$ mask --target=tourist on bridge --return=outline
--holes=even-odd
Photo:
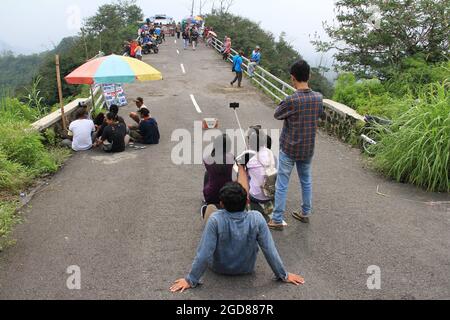
[[[88,115],[86,111],[82,109],[77,112],[76,120],[70,124],[68,134],[70,138],[63,141],[62,145],[70,148],[74,151],[86,151],[91,149],[93,145],[93,136],[96,129],[93,121],[88,119]]]
[[[184,279],[177,280],[170,289],[173,293],[197,287],[200,283],[202,277],[209,266],[217,274],[232,276],[253,274],[255,270],[259,248],[261,248],[270,267],[279,281],[296,285],[302,285],[305,281],[301,276],[288,273],[285,268],[276,247],[266,221],[260,213],[255,211],[246,212],[248,195],[244,187],[237,183],[230,183],[220,190],[220,200],[222,209],[214,213],[206,222],[206,226],[190,274]]]
[[[201,210],[202,216],[204,217],[208,205],[213,205],[217,207],[220,203],[219,194],[220,191],[227,183],[232,182],[232,175],[235,158],[231,151],[232,144],[230,138],[225,133],[215,139],[213,144],[214,146],[211,154],[203,159],[206,171],[204,181],[204,189],[203,191],[205,203]]]
[[[185,51],[189,47],[190,41],[190,32],[189,27],[186,27],[183,32],[182,34],[184,49]]]
[[[238,82],[238,86],[240,89],[241,85],[243,76],[243,71],[242,67],[243,63],[243,58],[244,52],[241,50],[239,53],[239,55],[234,56],[233,61],[233,66],[232,71],[236,73],[235,79],[230,83],[231,85],[232,87],[236,81]]]
[[[296,166],[301,185],[303,200],[303,204],[300,211],[292,213],[293,217],[303,223],[308,223],[313,210],[312,201],[312,162],[314,154],[316,136],[317,132],[319,119],[323,114],[323,98],[322,94],[312,91],[309,87],[308,82],[310,77],[311,71],[310,67],[306,61],[300,60],[291,67],[291,77],[294,87],[298,90],[293,94],[285,99],[276,110],[275,115],[275,119],[284,121],[284,127],[281,135],[280,142],[281,147],[279,161],[278,176],[276,186],[275,206],[274,210],[273,219],[269,224],[269,227],[276,230],[282,230],[284,227],[284,219],[289,182],[293,168]]]
[[[227,61],[231,53],[232,44],[231,39],[232,38],[226,37],[224,43],[224,47],[222,51],[223,55],[223,60],[226,61]]]
[[[248,71],[249,75],[251,78],[254,77],[254,73],[257,66],[260,64],[261,60],[261,50],[259,46],[257,46],[253,52],[251,58],[250,57],[250,62],[248,66]]]
[[[198,40],[200,36],[197,26],[195,26],[192,28],[191,35],[191,39],[193,50],[195,51],[198,44]]]
[[[103,146],[103,151],[110,153],[120,153],[125,151],[126,146],[130,140],[130,138],[127,134],[127,128],[125,124],[120,122],[117,113],[109,112],[106,117],[106,122],[107,126],[103,131],[102,136],[98,139],[94,145],[96,147]]]
[[[144,103],[144,99],[141,97],[139,97],[135,100],[134,101],[138,109],[138,110],[139,111],[130,113],[130,118],[136,122],[138,125],[141,121],[141,115],[140,111],[143,109],[145,109],[149,110],[149,109]]]
[[[180,38],[182,27],[180,22],[179,22],[176,27],[176,28],[177,39],[181,39]]]
[[[138,126],[129,126],[130,132],[130,136],[134,142],[143,144],[148,145],[154,145],[159,144],[160,138],[160,134],[157,121],[150,116],[150,111],[145,108],[141,108],[139,112],[142,118]]]

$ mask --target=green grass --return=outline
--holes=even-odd
[[[383,172],[397,181],[409,183],[425,188],[429,191],[450,192],[450,102],[449,83],[445,82],[441,84],[433,84],[423,87],[419,94],[419,98],[412,108],[395,120],[391,133],[384,134],[380,143],[374,149],[376,155],[374,161],[376,167]]]
[[[11,243],[8,238],[13,227],[20,219],[16,214],[19,203],[19,194],[31,186],[34,180],[44,175],[56,172],[58,169],[71,154],[70,150],[58,147],[59,140],[53,130],[48,130],[42,134],[30,129],[30,123],[38,118],[39,112],[25,104],[21,103],[16,99],[5,97],[0,99],[0,250]]]
[[[17,205],[13,202],[0,201],[0,252],[6,247],[11,244],[11,240],[9,240],[9,236],[14,225],[20,222],[20,220],[16,213],[16,207]]]

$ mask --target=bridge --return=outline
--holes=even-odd
[[[288,270],[303,275],[307,284],[299,288],[274,282],[272,273],[261,254],[255,275],[240,277],[223,277],[208,271],[204,278],[204,286],[181,295],[169,293],[172,281],[186,275],[190,269],[203,228],[199,212],[202,198],[203,166],[198,164],[175,165],[172,160],[172,150],[179,143],[171,138],[175,130],[183,128],[194,135],[194,123],[205,118],[219,118],[221,128],[237,128],[235,117],[228,107],[229,102],[241,102],[240,119],[244,127],[259,124],[265,128],[280,129],[283,124],[273,119],[275,102],[244,79],[242,90],[228,86],[232,78],[231,67],[212,50],[201,45],[196,52],[182,50],[182,43],[169,38],[158,55],[149,55],[144,59],[164,74],[164,81],[129,85],[124,88],[129,98],[142,96],[159,123],[162,137],[160,145],[111,156],[95,151],[75,154],[58,173],[39,189],[23,214],[23,223],[17,227],[13,235],[18,243],[0,254],[0,299],[285,299],[292,300],[315,299],[381,299],[450,298],[450,212],[447,195],[431,194],[410,186],[391,182],[368,169],[359,152],[320,130],[314,164],[314,194],[315,214],[310,225],[299,224],[287,215],[288,229],[273,233],[279,251]],[[67,267],[76,265],[81,269],[81,290],[68,290],[66,283],[68,278]],[[288,203],[288,212],[299,208],[298,177],[293,175]],[[379,267],[381,272],[381,290],[369,290],[367,284],[371,265]],[[131,105],[120,111],[124,119],[135,107]]]

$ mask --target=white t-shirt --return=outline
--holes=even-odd
[[[82,120],[77,120],[71,123],[69,129],[72,133],[73,137],[72,148],[75,151],[85,151],[91,149],[93,144],[92,134],[96,129],[93,121],[86,119],[80,119]]]
[[[252,158],[247,165],[249,177],[250,177],[250,195],[257,200],[264,201],[270,200],[264,194],[263,187],[265,182],[266,172],[265,165],[266,167],[270,166],[272,155],[273,157],[273,152],[266,147],[261,148],[259,153]],[[278,168],[276,156],[275,159],[275,166]]]

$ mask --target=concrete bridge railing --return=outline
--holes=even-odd
[[[340,103],[331,100],[325,99],[324,104],[326,119],[320,123],[321,127],[325,129],[329,133],[334,135],[345,141],[349,141],[350,139],[359,128],[364,125],[365,121],[364,117],[349,107]],[[280,102],[296,91],[294,87],[270,73],[270,72],[259,66],[257,66],[252,81],[256,86],[261,88],[266,93],[272,97],[275,101]],[[215,50],[220,53],[225,44],[217,38],[213,38],[212,45]],[[250,62],[249,58],[243,57],[244,61],[244,73],[248,75],[248,66]],[[239,54],[236,50],[232,48],[231,51],[233,55]],[[229,57],[228,61],[232,62],[232,57]]]
[[[87,107],[91,114],[94,110],[99,108],[103,106],[105,102],[103,92],[100,86],[91,92],[90,98],[79,98],[72,101],[68,104],[64,106],[64,114],[69,123],[74,120],[74,116],[79,107],[80,104]],[[59,109],[54,112],[42,118],[31,125],[32,129],[42,132],[50,128],[54,127],[58,133],[63,135],[61,122],[62,120],[62,113],[60,109]]]

